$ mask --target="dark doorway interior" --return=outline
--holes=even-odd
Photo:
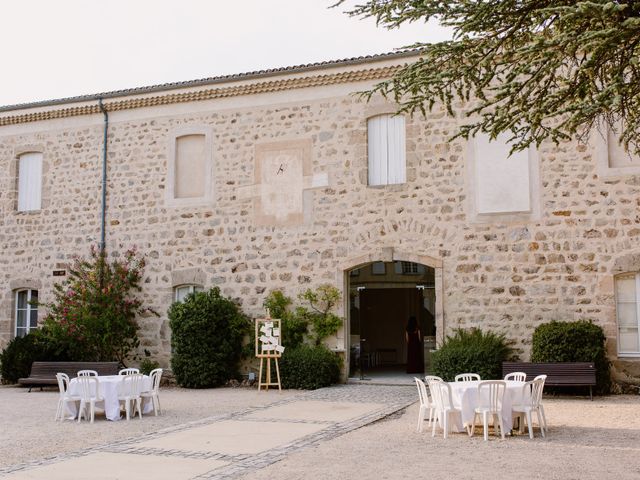
[[[405,335],[407,323],[410,316],[415,316],[424,340],[421,346],[420,358],[423,365],[428,369],[429,351],[435,345],[435,320],[434,316],[435,300],[433,285],[433,269],[407,262],[389,262],[383,266],[371,264],[360,269],[356,275],[350,275],[350,295],[351,299],[350,322],[351,353],[350,358],[350,377],[362,377],[374,375],[405,374],[408,350]]]

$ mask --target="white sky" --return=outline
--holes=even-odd
[[[0,0],[0,52],[4,69],[0,78],[0,106],[179,81],[386,52],[419,41],[438,41],[448,38],[448,31],[436,25],[412,24],[390,32],[376,25],[373,19],[362,20],[345,15],[346,7],[329,8],[335,0]]]

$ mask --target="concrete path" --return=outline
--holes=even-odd
[[[59,457],[53,460],[0,469],[0,477],[15,480],[45,480],[141,478],[166,479],[229,479],[263,468],[285,458],[289,454],[339,436],[381,419],[406,407],[417,399],[415,389],[401,386],[342,385],[298,395],[267,405],[171,428],[132,439]]]

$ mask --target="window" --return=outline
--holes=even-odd
[[[35,211],[41,209],[42,171],[42,154],[38,152],[25,153],[19,156],[18,171],[18,211]]]
[[[639,332],[640,310],[640,273],[629,273],[620,275],[616,277],[616,304],[618,335],[618,353],[622,356],[629,355],[635,356],[640,355],[640,341]]]
[[[413,262],[401,261],[402,271],[403,274],[413,275],[424,274],[425,272],[424,266]]]
[[[368,119],[368,184],[372,186],[380,185],[401,184],[406,182],[405,122],[404,116],[388,115],[380,115]]]
[[[26,335],[32,330],[37,328],[37,315],[38,309],[37,305],[38,297],[38,290],[25,290],[16,291],[16,310],[15,321],[16,329],[15,333],[16,337],[21,337]]]
[[[211,134],[207,129],[195,127],[189,127],[178,130],[171,136],[168,168],[166,197],[167,203],[174,206],[207,204],[213,199],[212,188],[212,151]]]
[[[182,302],[185,298],[188,295],[195,292],[199,292],[203,291],[203,287],[198,285],[182,285],[174,288],[174,293],[175,291],[174,298],[175,302]]]
[[[372,274],[375,275],[385,275],[386,271],[385,264],[384,262],[374,262],[372,265]]]

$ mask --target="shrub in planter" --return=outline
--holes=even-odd
[[[327,348],[323,346],[312,346],[303,344],[293,349],[286,351],[280,360],[280,369],[282,385],[283,388],[305,389],[310,390],[325,387],[338,382],[340,378],[341,363],[339,357]]]
[[[204,388],[223,385],[230,379],[238,376],[238,365],[242,350],[242,341],[249,328],[249,323],[244,315],[233,301],[221,295],[220,291],[217,287],[205,292],[197,292],[186,297],[185,301],[175,303],[170,307],[168,315],[172,332],[172,353],[171,365],[178,384],[188,388]]]
[[[600,393],[608,393],[611,387],[610,364],[606,356],[605,342],[606,338],[601,327],[585,320],[569,322],[554,321],[540,325],[535,329],[532,340],[532,347],[531,362],[594,362],[596,369],[596,391]]]
[[[433,373],[447,381],[453,381],[456,374],[469,372],[476,373],[484,379],[497,379],[502,378],[502,362],[507,360],[512,351],[504,335],[487,332],[483,332],[479,329],[474,328],[469,330],[457,329],[452,335],[447,337],[440,348],[432,354],[432,365]]]
[[[17,337],[10,341],[6,348],[0,354],[0,373],[3,383],[16,383],[19,378],[29,377],[31,365],[34,361],[61,361],[68,360],[68,355],[61,351],[43,335],[41,331],[37,330],[22,337]]]

